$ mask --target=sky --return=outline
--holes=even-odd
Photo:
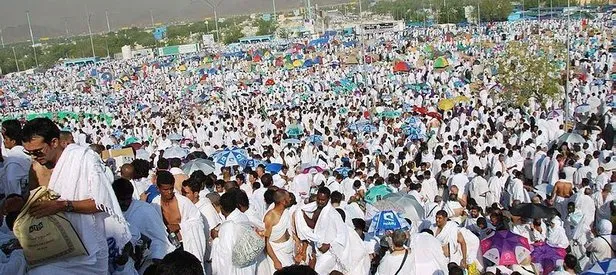
[[[67,28],[70,35],[87,34],[87,13],[91,14],[90,20],[93,33],[108,31],[104,12],[108,12],[111,29],[117,29],[133,26],[151,26],[150,10],[154,18],[154,23],[163,23],[202,20],[208,17],[213,17],[213,9],[203,0],[0,0],[0,26],[5,42],[22,41],[29,39],[27,24],[26,11],[30,11],[31,20],[35,39],[43,37],[65,35]],[[273,11],[273,0],[209,0],[214,5],[219,5],[218,12],[219,17],[237,14],[246,14]],[[275,0],[278,10],[303,6],[304,0]],[[339,0],[311,0],[312,4],[344,3],[349,1]]]

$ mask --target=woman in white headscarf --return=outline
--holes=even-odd
[[[611,235],[613,225],[609,220],[603,219],[597,223],[596,231],[597,236],[586,245],[586,250],[589,255],[591,260],[591,264],[597,261],[600,261],[616,257],[616,254],[614,249],[616,246],[616,236]]]
[[[551,221],[551,226],[548,231],[546,243],[553,247],[557,247],[565,249],[569,246],[569,240],[566,234],[566,232],[563,226],[563,221],[556,215]]]

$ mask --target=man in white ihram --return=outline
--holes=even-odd
[[[301,207],[301,213],[297,213],[295,217],[298,238],[303,241],[313,243],[316,251],[316,260],[315,271],[319,274],[329,274],[333,269],[344,273],[349,269],[350,265],[349,257],[350,257],[348,231],[341,217],[329,202],[330,194],[328,187],[320,187],[317,193],[316,201]],[[300,251],[301,254],[305,255],[305,251]]]
[[[88,254],[50,263],[30,270],[28,274],[69,274],[73,273],[98,275],[108,273],[108,249],[106,237],[105,218],[112,216],[119,224],[121,228],[115,228],[119,233],[116,237],[116,242],[120,249],[131,239],[131,235],[118,203],[111,189],[110,179],[106,176],[103,164],[98,155],[87,147],[83,147],[72,144],[63,149],[60,145],[60,130],[52,121],[46,118],[38,118],[27,122],[22,131],[23,135],[24,151],[36,161],[49,169],[53,169],[48,187],[61,196],[59,200],[34,203],[30,209],[30,214],[35,217],[43,217],[64,212],[84,244]]]

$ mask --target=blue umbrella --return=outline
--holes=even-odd
[[[367,125],[362,125],[352,126],[354,127],[349,126],[349,128],[352,132],[363,133],[371,133],[376,132],[378,131],[377,127],[371,124],[365,124]]]
[[[219,152],[214,155],[214,162],[224,167],[239,166],[246,162],[248,159],[244,150],[235,147],[231,148],[227,148]]]
[[[311,143],[315,144],[319,144],[323,142],[323,136],[321,135],[311,135],[307,137],[307,140]]]
[[[298,139],[292,138],[288,138],[290,139],[285,139],[281,142],[284,144],[299,144],[301,141]]]
[[[261,164],[265,164],[262,160],[254,159],[249,159],[249,160],[244,161],[242,166],[247,167],[249,167],[254,170],[255,169]]]
[[[283,165],[279,163],[271,163],[266,165],[265,170],[270,173],[275,174],[279,173],[282,169]]]
[[[400,229],[409,229],[410,226],[407,221],[394,211],[390,210],[386,210],[380,212],[373,217],[368,233],[373,233],[377,236],[385,235],[387,231],[394,231]]]
[[[360,132],[367,126],[372,126],[369,120],[360,120],[348,125],[348,129],[353,132]]]
[[[584,272],[580,273],[583,275],[588,275],[609,274],[614,274],[616,271],[616,259],[609,259],[598,262],[594,265],[588,270]]]
[[[340,174],[344,177],[348,177],[348,174],[352,169],[348,167],[341,167],[334,170],[334,171],[339,173]]]

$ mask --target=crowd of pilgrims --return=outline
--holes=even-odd
[[[385,39],[405,39],[408,49],[430,43],[453,53],[450,70],[437,70],[416,51],[405,51],[403,55],[384,44],[369,47],[368,51],[388,57],[403,58],[414,67],[406,74],[391,74],[391,63],[375,63],[362,73],[352,67],[317,67],[305,70],[271,70],[265,74],[279,84],[269,88],[261,83],[250,88],[227,84],[253,75],[240,69],[244,61],[230,59],[222,63],[223,72],[209,76],[206,82],[222,89],[220,93],[211,92],[210,103],[193,104],[182,88],[203,78],[171,73],[166,67],[148,69],[131,87],[117,91],[110,87],[95,87],[85,96],[71,89],[74,75],[98,67],[76,68],[57,67],[36,75],[3,80],[5,92],[36,82],[46,83],[45,95],[65,89],[54,104],[30,96],[29,101],[40,111],[74,110],[115,113],[110,123],[91,118],[2,120],[2,165],[0,172],[2,211],[0,270],[5,274],[268,274],[541,274],[575,274],[600,261],[616,257],[616,204],[612,187],[616,182],[613,129],[616,118],[605,102],[615,87],[609,77],[616,57],[602,43],[612,34],[608,27],[590,38],[580,22],[568,26],[562,21],[544,20],[533,28],[521,23],[495,23],[475,29],[452,27],[454,33],[471,31],[477,34],[470,40],[453,40],[439,28],[412,30],[406,39],[397,34]],[[460,57],[457,45],[481,39],[502,43],[536,33],[536,28],[551,30],[556,40],[564,40],[568,31],[574,32],[571,50],[572,64],[588,72],[583,80],[572,75],[565,101],[555,100],[546,107],[532,100],[522,109],[503,105],[493,89],[498,77],[481,70],[469,77],[484,81],[478,93],[469,84],[453,85],[477,67],[476,61],[491,58],[495,53],[479,47],[470,47],[471,60]],[[12,225],[27,200],[29,189],[44,185],[61,195],[60,200],[35,203],[28,211],[37,218],[64,212],[83,241],[89,254],[29,268],[12,232]],[[484,259],[480,241],[504,229],[526,238],[529,244],[544,243],[569,253],[550,267],[534,264],[529,257],[515,265],[500,266]],[[377,234],[371,229],[370,207],[389,193],[413,197],[421,209],[421,217],[402,217],[409,227]],[[571,141],[558,139],[572,132],[564,117],[581,104],[593,105],[592,116],[601,123],[597,130],[583,131],[584,140]],[[509,208],[528,203],[548,206],[557,210],[548,218],[533,218],[511,215]],[[102,156],[105,150],[121,148],[131,136],[136,138],[135,158],[120,165]],[[241,149],[257,165],[220,165],[218,153],[224,149]],[[216,160],[213,171],[186,173],[183,164],[196,159]],[[388,118],[375,116],[387,108],[397,108],[404,103],[428,109],[404,111],[402,117]],[[334,93],[330,84],[348,77],[359,84],[353,93]],[[470,98],[446,112],[435,107],[441,98],[460,96]],[[143,61],[109,61],[102,65],[119,72]],[[428,94],[408,92],[402,86],[426,82],[433,90]],[[324,63],[336,61],[344,46],[327,46]],[[411,116],[417,132],[413,138],[400,129]],[[249,256],[236,255],[239,245],[249,252],[258,246],[258,238],[266,244]],[[352,131],[349,125],[368,121],[369,129]],[[165,157],[165,151],[186,150],[183,157]],[[198,83],[195,93],[209,93],[208,86]],[[281,164],[280,172],[265,169],[270,164]],[[289,125],[296,125],[302,133],[289,134]],[[113,103],[103,103],[105,96],[117,98]],[[241,94],[251,89],[271,92]],[[572,109],[552,115],[554,108]],[[16,115],[29,111],[11,107]],[[106,223],[111,215],[121,223]],[[311,94],[298,102],[299,93]],[[602,22],[584,23],[599,28]],[[594,46],[598,49],[589,55],[586,50]],[[243,256],[251,260],[238,266]],[[322,140],[307,139],[317,134]]]

